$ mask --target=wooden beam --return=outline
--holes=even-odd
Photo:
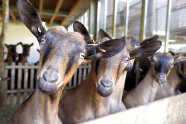
[[[41,18],[41,14],[43,10],[43,0],[40,0],[39,5],[39,14]]]
[[[14,22],[14,23],[18,24],[17,23],[16,17],[14,13],[10,11],[10,15],[12,19]]]
[[[88,1],[86,0],[78,0],[78,2],[76,4],[71,10],[69,14],[71,17],[72,17],[84,7],[82,6],[85,6]],[[67,26],[65,25],[69,22],[67,21],[70,21],[71,18],[64,18],[66,19],[62,20],[61,25]]]
[[[59,11],[60,8],[63,2],[63,0],[58,0],[54,13],[55,14],[51,17],[49,25],[50,24],[51,25],[55,19],[56,16]]]
[[[171,97],[156,101],[146,105],[141,105],[141,106],[126,110],[125,111],[113,114],[103,117],[98,118],[94,120],[91,120],[80,124],[104,124],[102,123],[109,124],[186,124],[186,93]]]
[[[49,9],[43,9],[42,13],[40,14],[42,15],[53,16],[54,15],[53,10]],[[70,17],[69,14],[69,12],[67,11],[59,11],[58,14],[55,15],[58,17]],[[13,12],[18,13],[17,8],[14,6],[10,6],[10,11]],[[1,13],[3,10],[1,7],[0,9]],[[39,10],[37,9],[35,10],[39,12]]]

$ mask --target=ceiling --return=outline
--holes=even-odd
[[[33,5],[39,14],[42,20],[43,21],[47,22],[47,24],[51,25],[56,24],[60,24],[66,26],[67,26],[86,10],[88,9],[88,0],[30,0],[30,1]],[[16,8],[16,4],[17,0],[10,0],[10,21],[12,21],[16,24],[19,19],[19,15]],[[1,6],[0,10],[0,14],[2,14],[2,6]],[[2,5],[2,2],[0,0],[0,5]]]

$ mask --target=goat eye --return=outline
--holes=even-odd
[[[85,53],[80,53],[80,58],[83,59],[85,58]]]
[[[46,42],[45,41],[45,39],[43,38],[39,41],[42,43]]]
[[[128,62],[129,60],[128,56],[126,59],[125,57],[125,61]]]

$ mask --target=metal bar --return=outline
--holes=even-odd
[[[141,42],[144,38],[145,40],[146,26],[146,22],[147,14],[147,10],[148,0],[142,0],[142,5],[141,14],[140,27],[140,32],[139,39]]]
[[[113,18],[112,25],[112,37],[115,37],[116,33],[116,23],[117,9],[117,0],[113,0],[114,4],[113,2],[113,16],[112,20]]]
[[[147,14],[147,10],[148,0],[142,0],[141,16],[140,23],[140,32],[139,39],[141,42],[144,38],[145,40],[146,26],[146,22]],[[136,78],[135,76],[136,80],[135,78],[135,84],[137,84],[138,83],[139,75],[140,77],[139,73],[136,73]],[[139,70],[139,62],[136,63],[136,68],[134,69]]]
[[[107,0],[104,0],[104,5],[105,3],[104,10],[104,23],[103,28],[106,32],[106,28],[107,18],[107,4],[108,6]]]
[[[127,38],[128,34],[128,28],[129,14],[129,2],[131,1],[127,0],[126,1],[126,15],[125,28],[125,35]]]
[[[90,34],[93,34],[93,37],[96,41],[97,37],[97,34],[96,36],[97,32],[97,12],[98,4],[98,0],[90,0],[90,4],[89,17],[90,23],[89,21]]]
[[[167,7],[166,20],[166,27],[165,31],[166,31],[165,39],[165,43],[164,52],[168,52],[169,36],[170,34],[170,30],[169,27],[170,29],[170,25],[171,11],[171,5],[172,1],[170,0],[168,0]]]

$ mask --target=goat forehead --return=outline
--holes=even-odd
[[[164,56],[159,56],[158,59],[157,63],[155,63],[159,65],[159,67],[163,68],[167,68],[165,67],[169,64],[170,60],[170,59]]]
[[[14,45],[10,45],[10,49],[13,51],[17,50],[16,49],[16,46]]]
[[[168,64],[172,62],[171,60],[173,60],[169,57],[165,56],[159,56],[158,59],[158,63],[161,64],[167,65]]]
[[[85,43],[80,42],[77,38],[68,36],[68,35],[61,34],[57,34],[54,32],[48,32],[45,37],[46,38],[46,42],[43,46],[42,48],[43,56],[43,63],[45,63],[47,59],[52,58],[64,59],[64,57],[71,56],[75,56],[79,53],[81,52],[85,52],[85,47],[86,47]]]

